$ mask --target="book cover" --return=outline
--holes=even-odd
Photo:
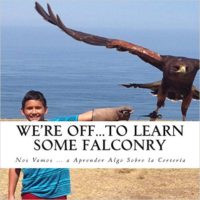
[[[2,0],[0,4],[2,16],[1,26],[1,152],[0,199],[8,199],[8,174],[9,168],[50,167],[70,167],[71,185],[71,194],[66,197],[70,200],[88,200],[92,199],[101,200],[117,199],[124,200],[146,200],[150,199],[159,200],[169,199],[178,200],[196,200],[200,198],[199,187],[199,40],[199,2],[195,0],[190,1],[182,0],[139,0],[99,0],[39,1],[37,10],[35,1],[15,0]],[[24,95],[29,90],[41,91],[46,97],[48,104],[48,111],[46,119],[76,115],[96,109],[107,108],[118,108],[122,106],[129,106],[134,109],[129,121],[119,123],[115,122],[77,123],[70,122],[66,129],[64,123],[45,122],[39,131],[37,122],[29,127],[21,112],[21,102]],[[23,172],[20,176],[15,193],[15,199],[21,199]],[[186,74],[182,82],[181,73]],[[66,161],[67,156],[74,162]],[[11,161],[12,153],[15,158]],[[69,137],[64,136],[67,131]],[[158,106],[160,111],[155,112]],[[13,134],[18,130],[18,135]],[[37,157],[32,153],[37,152]],[[181,101],[187,95],[187,99]],[[173,68],[168,69],[170,64]],[[65,156],[67,151],[70,155]],[[60,126],[64,131],[60,131]]]

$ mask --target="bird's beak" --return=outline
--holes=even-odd
[[[176,71],[179,73],[185,73],[186,71],[186,66],[184,65],[180,65],[179,69]]]

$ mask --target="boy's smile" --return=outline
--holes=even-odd
[[[44,115],[47,114],[48,110],[43,104],[40,100],[30,100],[26,101],[24,108],[21,111],[21,113],[28,119],[26,120],[33,121],[44,121]]]

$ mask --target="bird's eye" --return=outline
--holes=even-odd
[[[174,66],[174,68],[173,66],[174,70],[177,70],[175,71],[179,70],[179,66]]]

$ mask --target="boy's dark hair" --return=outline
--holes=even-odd
[[[43,94],[39,91],[38,91],[31,90],[27,92],[24,97],[22,101],[22,109],[24,109],[26,101],[31,100],[37,100],[41,101],[43,105],[46,109],[47,106],[47,103],[45,98]]]

